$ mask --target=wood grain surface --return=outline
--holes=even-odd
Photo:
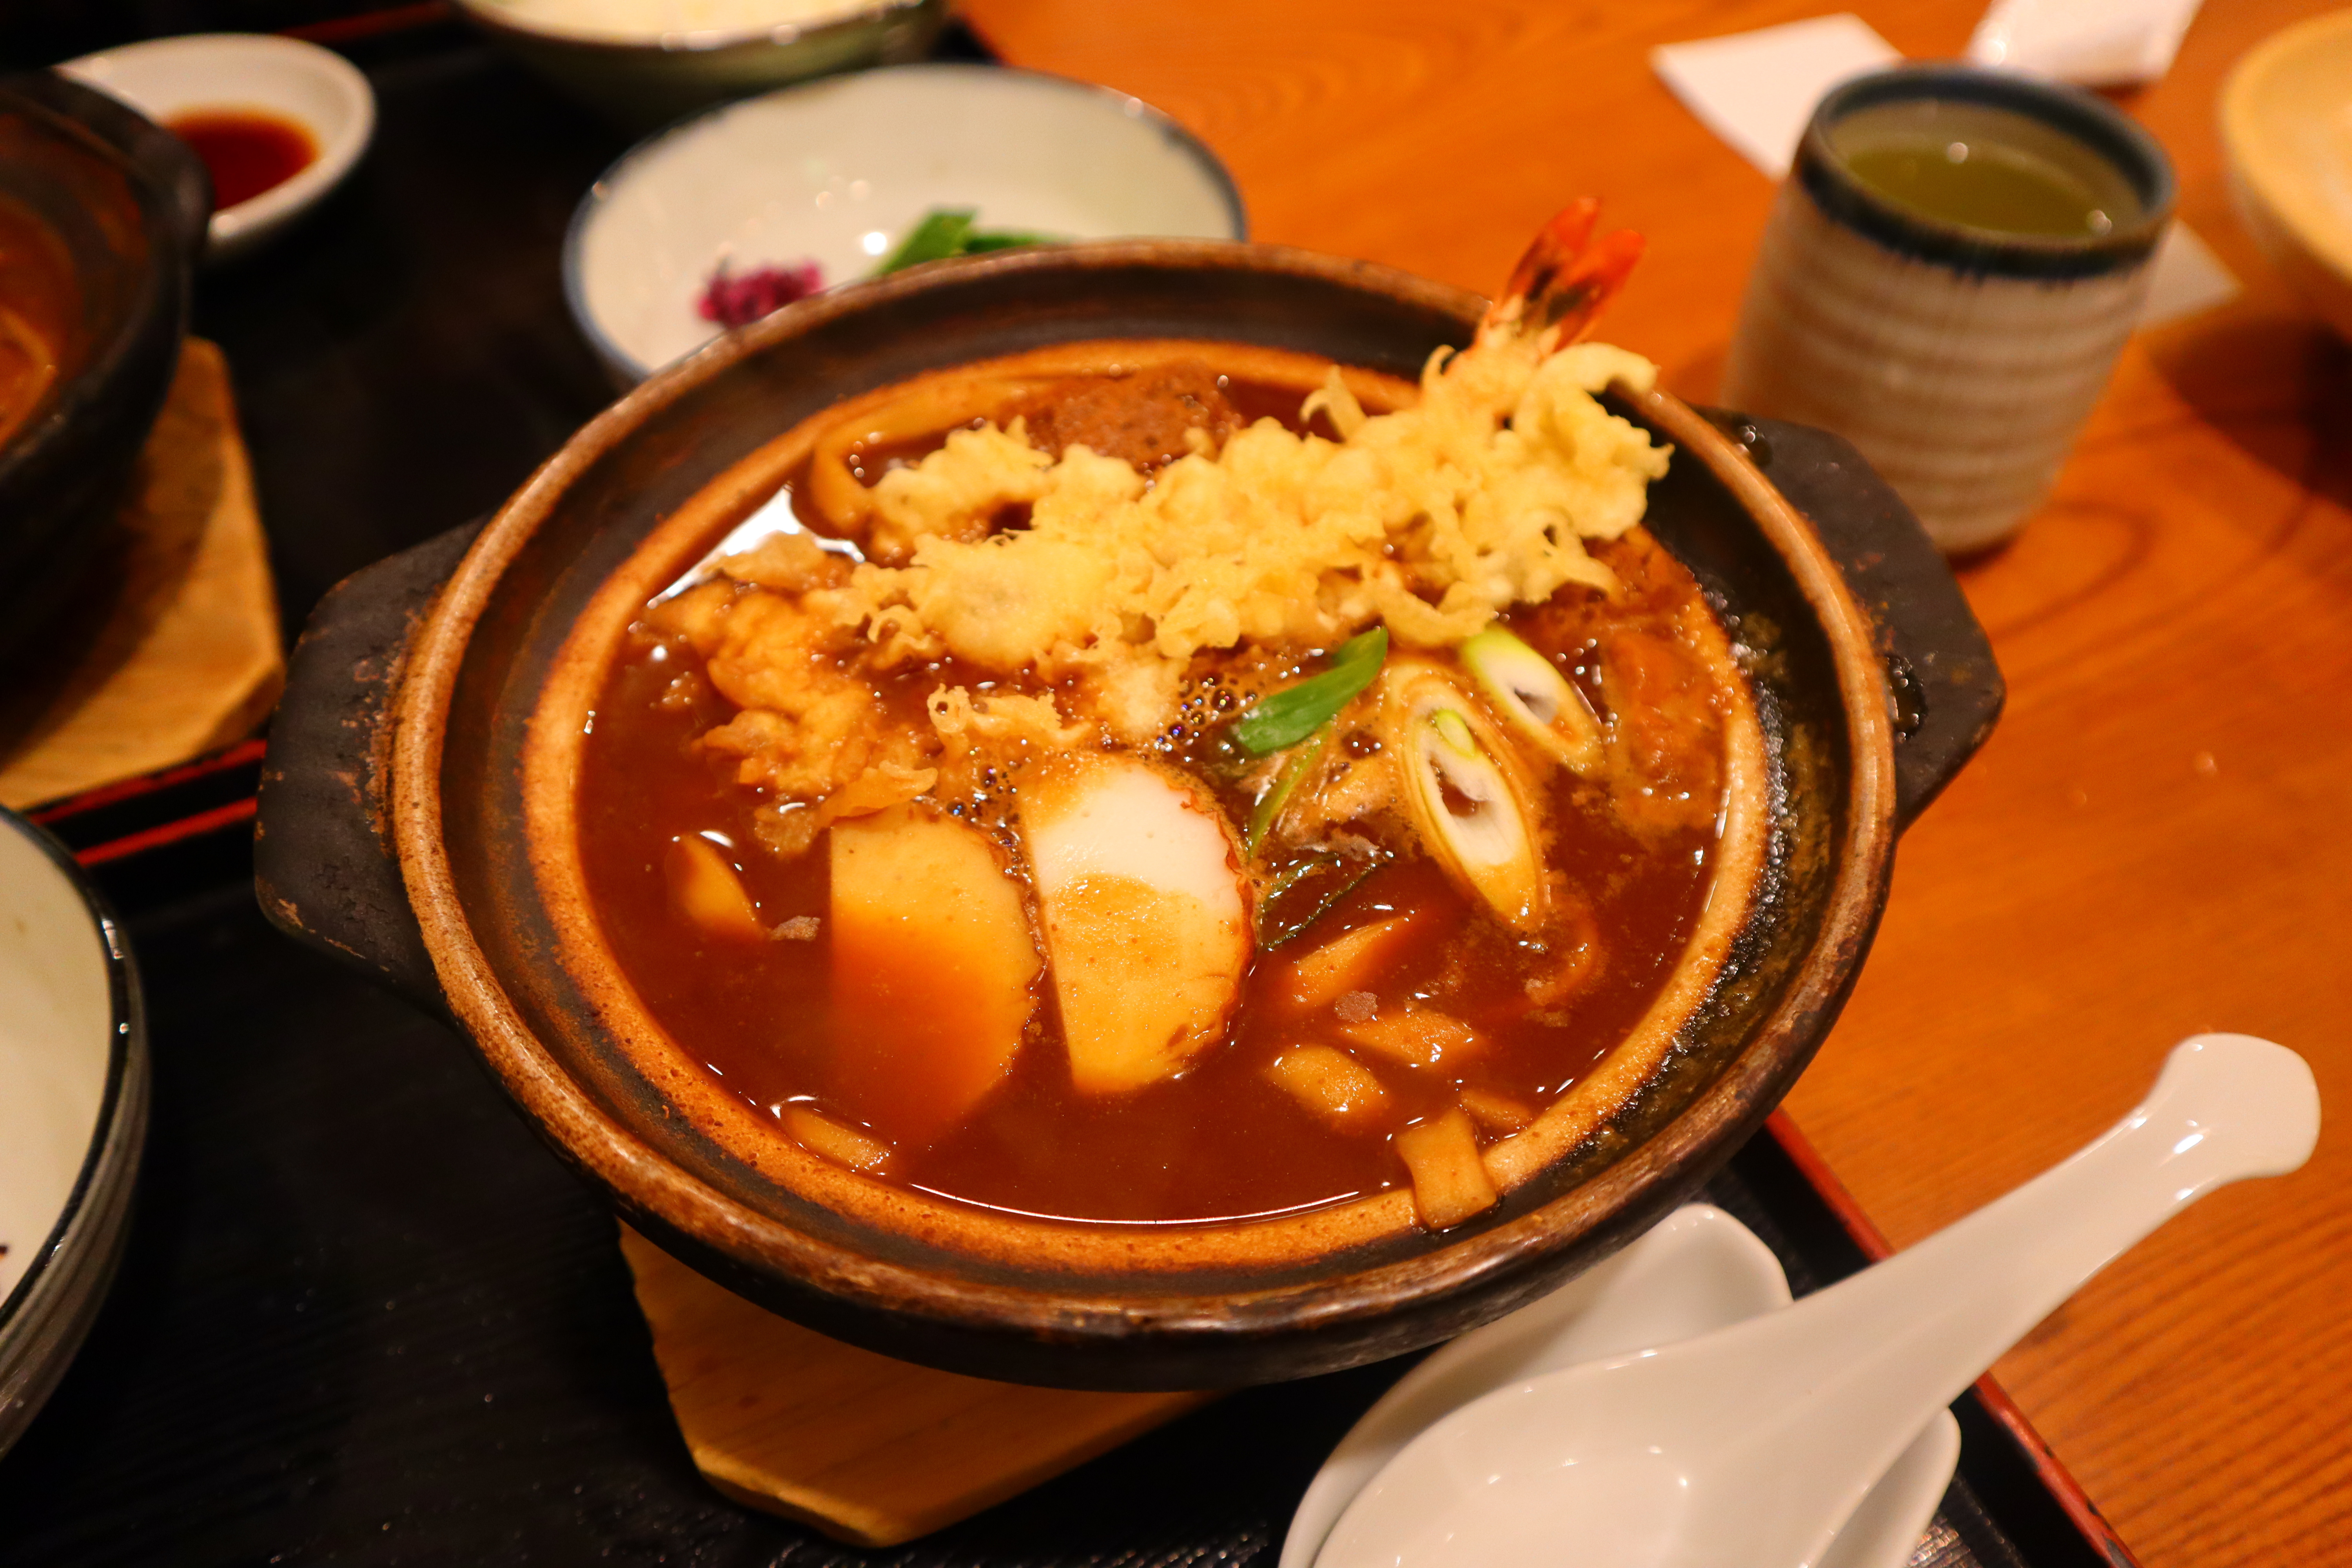
[[[1009,1384],[922,1367],[843,1343],[772,1314],[698,1274],[624,1224],[620,1238],[677,1424],[698,1468],[718,1489],[740,1502],[810,1524],[854,1546],[894,1546],[974,1515],[1217,1398],[1203,1393],[1095,1393]]]
[[[22,808],[167,767],[247,735],[266,718],[283,683],[284,665],[269,562],[225,358],[214,343],[190,338],[119,512],[120,545],[79,590],[103,611],[75,634],[47,642],[28,668],[15,668],[0,696],[0,805]]]
[[[1803,1128],[1897,1246],[1913,1242],[2068,1153],[2137,1100],[2173,1041],[2209,1027],[2268,1034],[2310,1058],[2329,1106],[2352,1109],[2352,357],[2271,276],[2230,214],[2214,114],[2221,79],[2247,47],[2324,4],[2232,0],[2207,5],[2164,81],[2118,100],[2167,145],[2181,174],[2181,214],[2248,286],[2240,301],[2135,340],[2052,502],[2013,546],[1960,574],[2010,679],[2010,710],[1985,752],[1906,838],[1877,948],[1843,1021],[1789,1103]],[[972,23],[1010,62],[1105,82],[1157,103],[1202,136],[1232,167],[1258,238],[1373,258],[1472,288],[1495,289],[1536,225],[1570,195],[1593,193],[1651,248],[1601,334],[1658,359],[1678,393],[1711,394],[1771,186],[1680,108],[1647,69],[1650,47],[1800,18],[1822,6],[1675,0],[1617,6],[1545,0],[966,0]],[[2149,1568],[2337,1563],[2352,1549],[2352,1142],[2330,1130],[2305,1172],[2212,1197],[2110,1268],[2000,1364],[1999,1375]],[[1974,0],[1855,6],[1895,46],[1917,58],[1957,54],[1982,6]]]

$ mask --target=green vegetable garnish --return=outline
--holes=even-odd
[[[1311,849],[1274,877],[1258,902],[1258,940],[1261,947],[1276,948],[1297,938],[1339,905],[1386,861],[1383,855],[1358,860],[1328,849]]]
[[[1312,772],[1328,747],[1335,727],[1328,720],[1304,742],[1291,752],[1255,805],[1244,834],[1244,856],[1254,857],[1261,842],[1301,782]]]
[[[1265,698],[1233,724],[1231,734],[1235,742],[1253,754],[1266,755],[1297,744],[1331,719],[1374,679],[1384,661],[1389,641],[1385,626],[1376,626],[1348,640],[1333,652],[1329,668]]]
[[[929,211],[899,244],[875,269],[873,276],[884,276],[915,265],[958,256],[1055,243],[1055,237],[1029,231],[975,229],[976,209],[935,208]]]
[[[916,265],[951,257],[962,253],[977,214],[976,209],[931,208],[875,271],[876,276],[885,275]]]
[[[974,231],[967,237],[962,247],[964,254],[976,254],[1025,247],[1044,246],[1060,243],[1058,237],[1033,231],[1003,230],[999,231]]]

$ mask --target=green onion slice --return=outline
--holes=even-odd
[[[1599,721],[1582,696],[1546,657],[1496,623],[1459,645],[1459,656],[1503,719],[1548,754],[1580,775],[1593,778],[1604,771],[1606,760],[1603,733]]]
[[[1389,640],[1385,626],[1376,626],[1348,640],[1333,652],[1329,668],[1264,699],[1232,725],[1232,739],[1247,752],[1263,756],[1295,745],[1332,719],[1376,678],[1387,653]]]
[[[1292,750],[1254,806],[1244,837],[1244,858],[1254,858],[1265,837],[1300,784],[1312,773],[1328,749],[1336,726],[1327,720],[1307,741]]]

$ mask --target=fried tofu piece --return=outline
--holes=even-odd
[[[1410,1066],[1430,1068],[1478,1052],[1485,1047],[1485,1037],[1470,1026],[1449,1016],[1411,1002],[1362,1016],[1361,1009],[1335,1010],[1334,1031],[1349,1041]]]
[[[1371,1070],[1344,1052],[1328,1045],[1312,1044],[1286,1048],[1267,1066],[1265,1076],[1318,1117],[1339,1131],[1375,1131],[1384,1121],[1391,1098]]]
[[[1276,993],[1294,1006],[1308,1011],[1333,1004],[1344,994],[1370,989],[1383,968],[1396,957],[1413,930],[1415,916],[1411,911],[1360,927],[1326,942],[1292,962]]]
[[[1460,1103],[1478,1126],[1491,1132],[1501,1134],[1517,1133],[1533,1123],[1536,1114],[1533,1109],[1515,1098],[1485,1089],[1466,1087],[1458,1091]]]
[[[901,805],[831,828],[832,1098],[903,1147],[930,1143],[964,1120],[1009,1071],[1036,1004],[1035,984],[1043,967],[1021,892],[986,836],[962,822]]]
[[[1468,1114],[1457,1107],[1436,1118],[1404,1129],[1396,1135],[1395,1145],[1412,1174],[1416,1209],[1423,1225],[1433,1231],[1449,1228],[1498,1203],[1500,1197],[1484,1163]]]
[[[698,835],[684,835],[673,840],[666,857],[665,871],[674,902],[689,921],[706,935],[722,940],[751,942],[765,940],[769,933],[733,863],[718,845]]]
[[[879,1173],[887,1166],[892,1152],[889,1146],[866,1133],[802,1105],[786,1106],[781,1119],[787,1133],[809,1151],[851,1170],[865,1173]]]

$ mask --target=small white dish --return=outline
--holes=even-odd
[[[118,930],[57,843],[16,816],[0,810],[0,1453],[4,1453],[35,1415],[80,1345],[119,1259],[146,1123],[149,1071],[136,982]]]
[[[722,263],[737,273],[814,260],[828,286],[864,277],[930,208],[975,208],[982,228],[1033,231],[1071,239],[1151,237],[1243,238],[1246,228],[1238,193],[1214,155],[1169,118],[1133,97],[1061,79],[997,67],[940,63],[885,68],[801,85],[713,110],[650,139],[620,159],[592,189],[576,212],[564,250],[565,294],[577,322],[620,382],[627,385],[715,339],[722,329],[698,313],[709,276]]]
[[[948,17],[948,0],[457,0],[467,18],[562,91],[616,121],[643,130],[663,125],[690,112],[814,77],[924,58]]]
[[[248,252],[284,229],[331,191],[352,169],[372,138],[375,116],[374,97],[362,73],[337,54],[311,44],[276,36],[230,33],[185,36],[152,40],[83,57],[57,68],[60,72],[113,95],[159,124],[194,112],[247,110],[293,121],[307,131],[318,152],[313,161],[285,182],[211,215],[207,259],[218,261]]]
[[[1687,1339],[1787,1306],[1791,1299],[1784,1274],[1770,1250],[1732,1215],[1709,1205],[1691,1205],[1677,1211],[1626,1248],[1550,1295],[1441,1347],[1399,1381],[1349,1431],[1309,1485],[1286,1535],[1278,1568],[1310,1568],[1337,1521],[1360,1491],[1412,1438],[1445,1416],[1497,1389],[1590,1361]],[[1948,1410],[1934,1417],[1853,1516],[1820,1568],[1897,1568],[1907,1562],[1955,1473],[1959,1446],[1958,1426]]]

